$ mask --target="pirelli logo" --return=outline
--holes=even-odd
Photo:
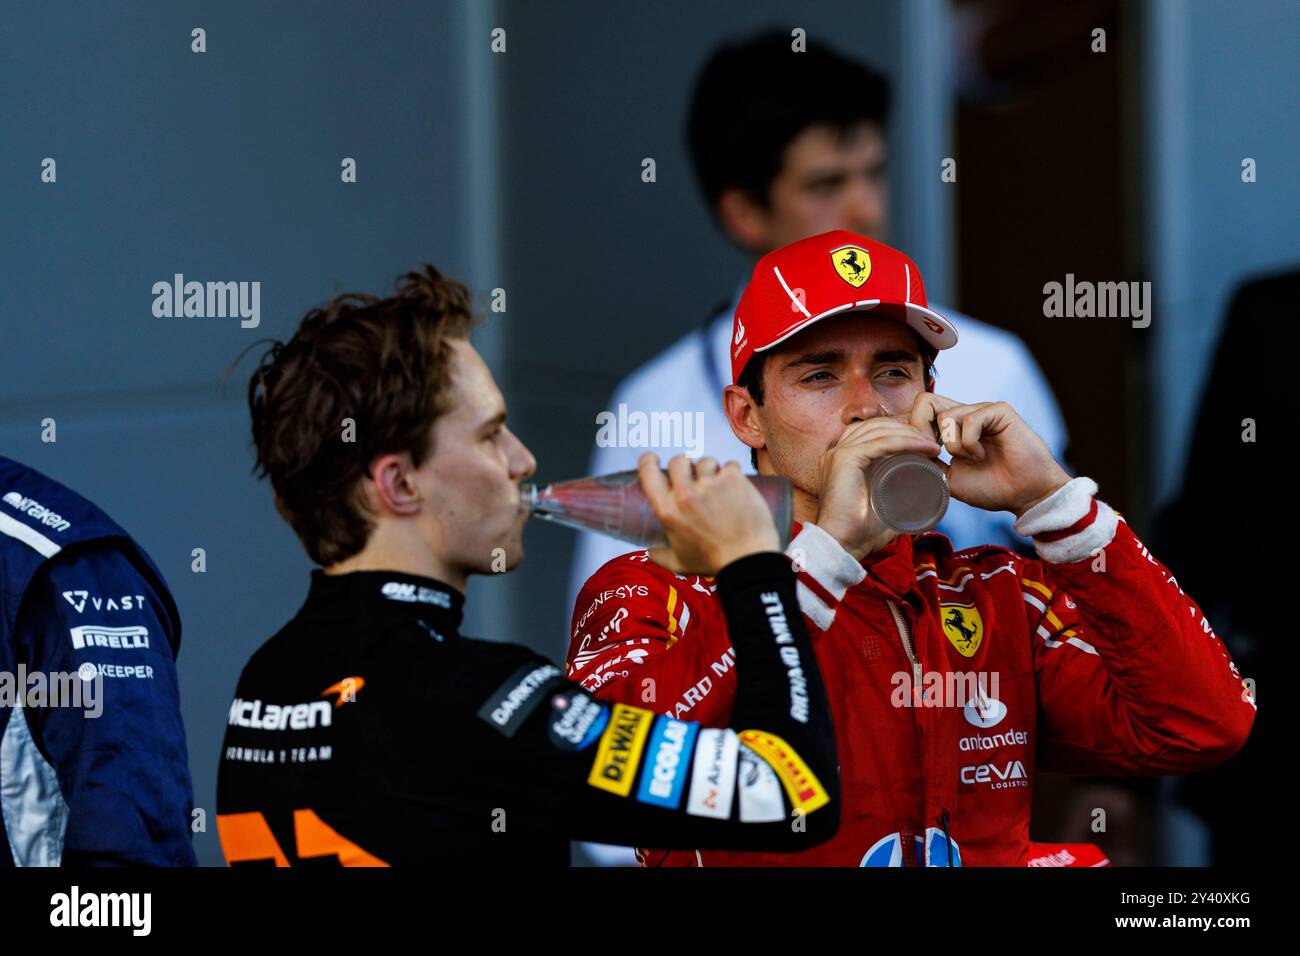
[[[79,650],[91,647],[104,647],[116,649],[145,649],[149,648],[148,631],[144,626],[108,627],[104,626],[87,625],[70,628],[70,635],[73,648]]]
[[[629,796],[654,717],[652,712],[617,703],[613,709],[607,729],[601,737],[593,765],[587,782],[592,786],[623,797]]]
[[[772,767],[781,781],[793,808],[808,813],[818,809],[830,802],[827,793],[805,762],[781,737],[761,731],[751,730],[740,733],[740,741]]]

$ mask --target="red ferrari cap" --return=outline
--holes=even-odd
[[[771,348],[827,317],[850,311],[875,310],[903,321],[936,351],[950,348],[958,342],[957,331],[951,322],[928,307],[921,275],[911,257],[882,243],[845,230],[836,230],[795,242],[761,257],[740,300],[733,319],[732,366],[734,384],[753,355]]]

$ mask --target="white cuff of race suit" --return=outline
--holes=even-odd
[[[866,578],[866,570],[829,533],[812,523],[806,523],[788,545],[786,553],[791,559],[798,577],[797,594],[801,610],[807,616],[822,630],[827,630],[834,618],[835,610],[849,588]]]
[[[1107,504],[1096,499],[1097,485],[1091,478],[1076,477],[1024,513],[1014,524],[1016,533],[1032,537],[1038,554],[1044,561],[1057,564],[1076,563],[1096,554],[1114,539],[1119,517]]]

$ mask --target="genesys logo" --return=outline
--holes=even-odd
[[[79,650],[92,647],[99,647],[123,650],[128,649],[147,649],[149,645],[149,631],[143,626],[111,627],[99,625],[85,625],[69,629],[73,649]]]
[[[87,589],[62,591],[62,597],[78,614],[83,613],[88,605],[95,612],[105,612],[143,610],[146,606],[144,595],[133,594],[105,598],[99,595],[91,595]]]
[[[11,490],[3,496],[3,502],[10,507],[38,521],[53,530],[61,532],[67,530],[71,527],[70,523],[59,514],[52,511],[33,499]]]
[[[386,582],[381,588],[381,593],[386,599],[408,603],[420,603],[429,604],[445,608],[450,608],[450,598],[448,594],[439,590],[403,582]]]

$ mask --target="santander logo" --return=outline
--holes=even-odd
[[[989,728],[995,726],[1003,720],[1007,713],[1007,708],[1000,700],[988,696],[980,682],[977,686],[977,695],[974,699],[967,701],[963,708],[963,715],[967,722],[979,728]]]

